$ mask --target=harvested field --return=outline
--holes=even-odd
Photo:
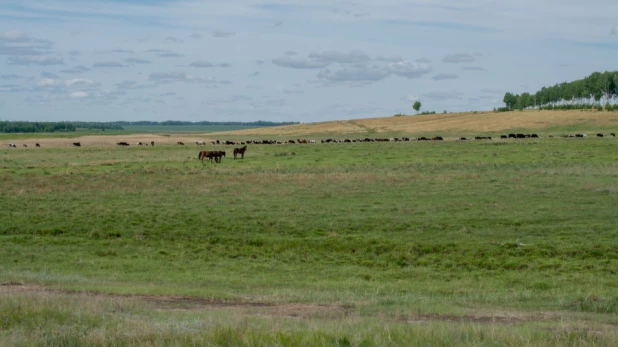
[[[0,147],[6,147],[10,143],[16,143],[20,148],[24,143],[30,147],[34,147],[35,143],[39,143],[42,147],[50,147],[54,148],[63,147],[71,147],[73,142],[80,142],[82,146],[106,147],[115,146],[119,142],[126,142],[133,146],[139,142],[148,143],[149,146],[151,141],[155,141],[155,146],[158,144],[173,145],[180,141],[185,143],[185,145],[195,145],[195,141],[204,141],[208,143],[213,140],[199,136],[193,135],[171,134],[167,136],[148,134],[130,134],[128,135],[103,135],[99,136],[91,135],[73,138],[52,138],[48,137],[42,138],[35,138],[20,140],[0,140]]]
[[[613,125],[618,126],[618,112],[575,111],[542,111],[528,110],[500,113],[490,112],[441,114],[361,119],[285,126],[216,133],[216,135],[262,135],[285,136],[303,136],[333,134],[354,134],[372,132],[380,133],[393,132],[407,133],[411,134],[427,132],[459,132],[463,131],[478,132],[489,132],[506,131],[510,129],[535,129],[540,130],[555,127],[577,125],[582,125],[604,127]]]

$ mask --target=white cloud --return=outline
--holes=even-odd
[[[93,64],[93,68],[115,68],[124,67],[126,66],[118,62],[112,61],[105,61],[103,62],[96,62]]]
[[[476,60],[475,56],[479,54],[461,53],[457,53],[455,54],[449,54],[442,59],[443,62],[450,63],[475,62],[474,61]]]
[[[374,59],[377,61],[392,62],[400,62],[404,61],[404,58],[400,56],[394,56],[388,57],[382,56],[378,56]]]
[[[62,73],[75,74],[79,74],[85,72],[92,70],[91,69],[85,66],[77,66],[70,69],[61,70],[60,72]]]
[[[217,38],[221,38],[230,37],[235,35],[235,32],[230,32],[219,30],[213,30],[211,33],[212,36]]]
[[[187,74],[183,72],[175,72],[163,73],[151,73],[148,79],[156,83],[170,83],[177,82],[198,83],[202,83],[213,84],[217,83],[217,80],[213,78],[208,78],[200,76],[195,76]]]
[[[56,65],[64,65],[64,59],[59,57],[45,56],[13,56],[9,58],[9,63],[16,65],[39,65],[43,66]]]
[[[151,61],[146,59],[136,58],[128,58],[124,61],[130,64],[149,64],[153,62]]]
[[[73,92],[68,95],[72,98],[85,98],[89,96],[90,95],[86,92],[82,91],[77,91],[79,92]]]
[[[18,75],[14,74],[0,74],[0,79],[19,79],[22,78]]]
[[[338,70],[332,71],[327,68],[321,71],[318,75],[318,79],[322,81],[335,83],[340,82],[351,82],[356,85],[378,81],[383,79],[389,76],[389,72],[387,69],[376,67],[356,66],[354,67],[346,67]]]
[[[435,91],[426,93],[421,96],[434,100],[439,100],[443,101],[446,100],[461,99],[463,93],[455,91],[456,90],[446,90],[442,91]]]
[[[292,56],[286,56],[288,57],[283,57],[271,60],[273,64],[283,67],[299,69],[311,69],[322,68],[327,66],[331,63],[327,61],[320,61],[312,59],[301,58]]]
[[[205,60],[199,60],[201,61],[197,61],[193,62],[190,64],[189,65],[194,67],[203,68],[213,67],[215,65]]]
[[[134,52],[133,50],[121,49],[114,49],[111,51],[115,53],[128,54],[133,54]]]
[[[393,74],[404,77],[411,78],[418,78],[422,76],[431,72],[432,70],[431,66],[427,64],[408,61],[403,61],[399,62],[388,64],[388,70]]]
[[[80,78],[63,80],[61,79],[45,78],[40,80],[36,83],[34,87],[38,89],[54,89],[74,87],[81,87],[79,88],[88,87],[98,87],[100,84],[93,81],[94,80]]]
[[[482,67],[478,66],[465,66],[464,65],[463,70],[474,71],[486,71],[486,69]]]
[[[120,89],[138,89],[153,88],[158,87],[154,84],[140,84],[139,82],[132,80],[125,80],[121,82],[116,84],[116,87]]]
[[[309,57],[311,60],[320,61],[331,63],[336,62],[336,63],[347,64],[364,63],[369,61],[370,57],[366,53],[359,51],[351,51],[347,52],[337,51],[317,51],[309,54]]]
[[[446,80],[453,79],[457,79],[458,77],[458,75],[454,74],[446,74],[442,73],[434,76],[432,79],[436,81]]]

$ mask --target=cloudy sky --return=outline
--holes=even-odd
[[[618,70],[618,3],[614,0],[398,0],[300,0],[296,1],[230,0],[0,0],[0,120],[80,120],[103,121],[126,120],[253,121],[258,120],[311,122],[328,120],[391,116],[397,113],[413,114],[412,103],[420,99],[424,110],[443,112],[485,110],[501,105],[504,92],[533,92],[545,85],[582,78],[594,71]]]

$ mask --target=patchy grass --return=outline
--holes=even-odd
[[[378,345],[418,341],[422,344],[535,344],[614,344],[618,290],[614,279],[618,263],[616,218],[618,162],[617,142],[614,138],[544,139],[529,140],[450,142],[320,144],[309,145],[249,146],[244,160],[223,159],[221,164],[203,164],[196,159],[200,148],[179,146],[129,147],[43,148],[39,151],[0,149],[0,283],[21,283],[24,287],[41,286],[42,291],[13,291],[0,299],[0,312],[11,312],[0,324],[0,344],[147,344],[157,342],[173,344],[271,345],[275,344]],[[128,300],[133,296],[184,298],[167,309],[153,300]],[[207,306],[205,302],[240,302],[246,306]],[[106,293],[94,299],[69,293]],[[330,307],[334,310],[286,309],[290,307]]]

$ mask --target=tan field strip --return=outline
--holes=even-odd
[[[490,112],[441,114],[412,116],[373,118],[282,126],[242,130],[238,131],[221,132],[211,135],[262,135],[285,136],[303,136],[315,134],[343,134],[366,133],[371,130],[378,133],[391,132],[413,133],[432,132],[457,132],[461,131],[492,132],[503,131],[511,129],[542,129],[551,127],[584,124],[592,126],[605,126],[618,125],[618,112],[578,111],[546,111],[530,110],[501,113]]]
[[[208,144],[213,139],[208,139],[202,136],[194,135],[170,134],[170,136],[164,136],[149,134],[133,134],[129,135],[91,135],[72,138],[37,138],[13,140],[0,140],[0,146],[7,147],[9,143],[14,143],[20,148],[24,143],[29,147],[34,147],[37,142],[43,147],[71,147],[73,142],[79,142],[83,146],[98,147],[115,146],[119,142],[126,142],[133,146],[140,142],[150,144],[153,140],[156,145],[173,145],[180,141],[188,145],[195,145],[196,141],[204,141]]]

